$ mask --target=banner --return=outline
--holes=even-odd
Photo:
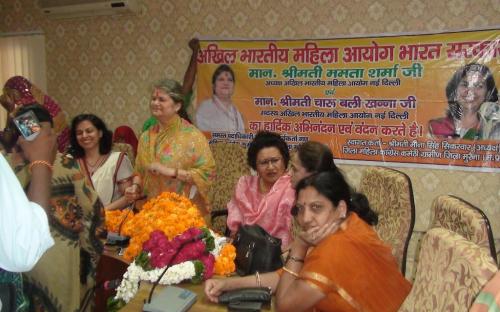
[[[212,141],[229,141],[247,145],[259,130],[279,132],[291,147],[314,139],[329,145],[337,159],[345,163],[383,163],[387,165],[465,169],[500,172],[500,107],[496,85],[500,80],[500,30],[475,31],[433,34],[311,40],[224,40],[202,41],[198,61],[197,91],[193,117],[195,124],[209,135]]]

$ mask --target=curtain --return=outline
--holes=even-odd
[[[11,33],[9,34],[0,34],[0,87],[3,87],[4,84],[10,77],[18,75],[24,76],[44,91],[47,89],[45,43],[45,36],[40,33]],[[0,129],[3,129],[6,118],[6,111],[0,105]]]

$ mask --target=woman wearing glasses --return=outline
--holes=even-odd
[[[286,171],[290,157],[287,144],[278,134],[270,132],[259,132],[250,144],[247,154],[248,165],[256,171],[257,175],[244,176],[239,179],[236,187],[234,196],[228,204],[228,215],[227,224],[233,236],[241,225],[258,224],[270,234],[282,240],[282,247],[286,248],[292,241],[291,232],[292,216],[290,212],[294,202],[295,193],[291,183],[291,178]]]

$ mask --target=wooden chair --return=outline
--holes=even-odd
[[[430,228],[439,227],[445,228],[458,234],[484,248],[491,254],[495,262],[497,262],[497,257],[493,235],[489,220],[483,211],[462,199],[451,195],[442,195],[435,198],[432,205],[433,217]]]
[[[399,312],[422,311],[444,311],[467,312],[483,285],[496,273],[497,268],[488,251],[458,234],[443,228],[433,228],[424,235],[421,246],[415,280],[410,293],[401,306]]]
[[[378,213],[379,219],[378,224],[374,227],[380,238],[391,246],[393,254],[396,258],[401,269],[402,274],[405,275],[406,269],[406,260],[408,247],[414,227],[415,219],[415,207],[412,186],[410,178],[404,173],[396,170],[383,167],[370,167],[364,170],[361,180],[359,190],[361,193],[365,194],[369,201],[371,208]]]
[[[216,164],[216,179],[209,192],[209,197],[212,207],[211,219],[212,217],[212,228],[221,233],[227,233],[226,219],[227,213],[227,204],[231,199],[233,195],[237,181],[242,176],[251,173],[247,164],[247,153],[246,148],[238,144],[223,142],[217,142],[210,145]]]

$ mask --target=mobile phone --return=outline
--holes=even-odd
[[[18,116],[13,119],[14,123],[22,136],[29,141],[34,140],[38,135],[41,129],[41,127],[37,117],[32,111],[28,111]]]

